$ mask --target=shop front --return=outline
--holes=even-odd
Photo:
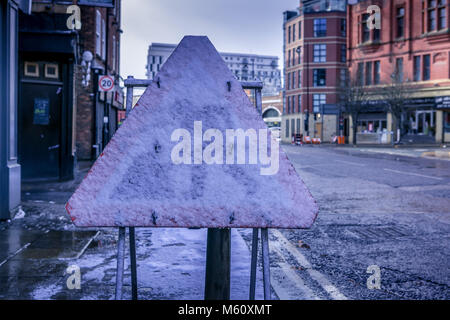
[[[73,101],[74,85],[74,71],[76,56],[76,34],[66,30],[67,14],[58,14],[34,13],[30,15],[21,15],[19,26],[19,63],[18,74],[19,80],[18,111],[18,158],[22,168],[22,181],[67,180],[73,179],[74,169],[73,124],[74,105]]]
[[[405,102],[405,108],[400,120],[400,128],[396,128],[396,122],[393,116],[385,111],[385,107],[381,101],[373,101],[368,109],[363,113],[359,115],[357,123],[357,135],[356,139],[358,144],[390,144],[395,135],[394,132],[399,129],[402,138],[398,141],[403,144],[437,144],[443,142],[450,142],[450,96],[448,97],[433,97],[409,99]]]
[[[425,98],[411,99],[407,101],[405,114],[403,114],[401,124],[402,136],[402,140],[407,143],[436,143],[436,135],[438,130],[436,118],[436,107],[435,98],[431,97],[429,98]]]
[[[390,143],[390,137],[391,133],[388,129],[388,123],[387,114],[384,112],[372,112],[370,113],[364,113],[359,116],[357,124],[357,137],[356,141],[360,144],[386,144]]]
[[[440,138],[443,143],[450,143],[450,96],[446,96],[444,97],[440,97],[436,98],[436,107],[438,115],[442,115],[442,131],[441,138]],[[438,127],[440,127],[439,124]]]

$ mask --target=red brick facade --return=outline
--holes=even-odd
[[[285,37],[284,41],[285,45],[284,55],[285,59],[285,77],[284,82],[285,92],[282,131],[282,138],[287,142],[294,132],[321,138],[325,135],[327,140],[329,135],[336,134],[336,119],[328,123],[327,129],[324,120],[320,118],[322,104],[336,104],[338,100],[337,89],[340,84],[341,77],[346,75],[347,71],[346,58],[346,19],[345,8],[341,11],[327,11],[309,12],[303,11],[303,1],[300,1],[299,12],[285,12],[285,22],[284,27]]]
[[[379,1],[361,1],[357,5],[349,6],[348,14],[349,28],[349,63],[352,76],[356,77],[357,63],[373,60],[379,60],[381,65],[380,83],[390,82],[390,75],[395,69],[396,58],[403,58],[404,78],[413,81],[420,82],[421,87],[433,87],[437,80],[446,86],[450,84],[450,66],[449,62],[450,50],[450,41],[449,24],[450,6],[447,4],[433,10],[435,15],[440,14],[435,10],[443,10],[446,18],[439,30],[437,24],[434,30],[428,31],[430,22],[427,17],[430,1],[414,0],[405,1],[401,0]],[[375,30],[370,30],[370,40],[363,43],[362,18],[367,10],[367,6],[377,4],[381,9],[381,27],[379,40],[374,40]],[[424,79],[423,69],[418,79],[414,79],[414,56],[422,57],[430,54],[430,75],[428,80]],[[403,23],[403,29],[399,24]]]
[[[348,6],[348,60],[351,77],[372,88],[385,85],[391,81],[391,75],[398,71],[402,80],[408,82],[416,89],[413,97],[418,101],[416,106],[412,105],[405,118],[412,123],[409,129],[410,133],[423,133],[424,124],[433,130],[435,142],[442,142],[446,135],[445,130],[449,110],[434,102],[439,97],[450,97],[450,6],[448,0],[372,0],[370,1],[360,1],[356,4]],[[380,7],[381,29],[369,30],[363,25],[367,18],[367,7],[371,5],[376,5]],[[426,118],[422,121],[416,117],[423,117],[426,112]]]
[[[88,86],[84,87],[81,83],[82,75],[82,69],[78,68],[76,89],[77,95],[76,140],[77,158],[82,159],[93,159],[99,154],[117,128],[117,108],[121,109],[122,105],[115,95],[100,93],[96,93],[98,76],[102,74],[108,74],[113,76],[117,83],[120,70],[120,50],[121,0],[115,0],[115,8],[81,6],[81,16],[82,28],[79,32],[80,50],[80,55],[89,50],[94,56],[91,66],[91,80]],[[104,127],[104,116],[108,117],[108,124]],[[110,103],[112,98],[114,104],[105,106],[105,102]],[[105,62],[107,58],[107,71],[105,71]],[[108,35],[103,37],[104,31]]]

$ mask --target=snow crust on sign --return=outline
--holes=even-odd
[[[266,125],[231,72],[207,37],[185,36],[154,79],[159,79],[159,88],[156,80],[147,88],[135,107],[111,140],[84,180],[69,201],[66,207],[75,225],[82,227],[99,226],[197,227],[220,228],[254,227],[289,228],[309,228],[317,216],[318,207],[283,151],[279,149],[279,170],[276,175],[260,175],[261,165],[240,165],[174,164],[171,159],[172,148],[179,142],[170,141],[173,131],[180,128],[188,130],[192,136],[191,149],[194,154],[194,121],[202,121],[203,133],[210,128],[219,129],[225,138],[225,129],[267,129]],[[210,143],[203,142],[203,149]],[[232,84],[229,92],[227,82]],[[248,158],[248,142],[246,148]],[[223,152],[225,158],[225,146]]]

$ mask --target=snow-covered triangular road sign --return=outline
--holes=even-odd
[[[66,207],[75,225],[82,227],[92,226],[178,227],[233,228],[239,227],[264,228],[309,228],[317,216],[318,207],[280,146],[266,134],[267,127],[245,93],[242,88],[207,37],[186,36],[180,43],[114,136],[68,203]],[[242,145],[237,138],[235,147],[232,133],[237,134],[247,133],[249,137]]]

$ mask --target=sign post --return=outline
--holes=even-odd
[[[206,270],[205,285],[205,300],[230,300],[230,274],[231,234],[230,229],[208,229],[207,242]]]

